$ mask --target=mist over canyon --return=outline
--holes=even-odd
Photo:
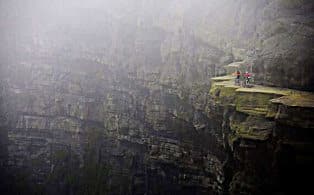
[[[312,186],[314,147],[314,58],[313,42],[314,36],[314,2],[309,0],[103,0],[0,0],[0,194],[46,194],[50,195],[103,194],[219,194],[277,194],[313,194]],[[243,86],[245,70],[252,74],[251,85]],[[240,84],[236,84],[236,71],[241,71]]]

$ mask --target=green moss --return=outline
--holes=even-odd
[[[210,94],[213,98],[214,97],[216,103],[219,103],[225,105],[234,105],[235,97],[236,97],[236,93],[235,92],[238,87],[239,86],[229,85],[225,85],[225,83],[218,83],[213,87],[211,89]]]
[[[293,91],[290,95],[281,97],[276,99],[271,100],[272,103],[277,104],[282,104],[291,107],[295,107],[310,108],[314,108],[314,93],[306,92],[300,92]]]
[[[233,81],[234,79],[234,77],[230,76],[226,76],[222,77],[218,77],[212,78],[212,83],[209,94],[213,97],[214,97],[216,103],[229,104],[233,104],[234,102],[235,94],[235,90],[239,88],[239,86],[234,85]]]
[[[240,133],[244,133],[248,132],[248,128],[242,123],[237,121],[233,121],[230,123],[230,127],[232,131],[233,130],[235,133],[239,134]]]
[[[277,121],[281,123],[281,124],[285,124],[290,126],[306,128],[314,128],[314,119],[313,115],[314,105],[314,93],[306,92],[294,92],[292,94],[271,100],[271,105],[268,112],[267,117],[273,117]]]
[[[251,115],[255,115],[266,114],[267,107],[268,105],[268,101],[272,98],[267,95],[263,94],[247,93],[238,93],[238,94],[236,97],[236,109],[237,111],[246,113]]]
[[[220,101],[224,103],[225,104],[233,104],[236,96],[236,89],[240,88],[238,87],[240,86],[230,85],[226,85],[222,87],[220,91],[220,98],[219,96]]]
[[[247,91],[247,88],[245,91],[241,89],[236,90],[237,93],[236,98],[236,110],[240,112],[246,113],[252,115],[266,115],[267,113],[269,103],[270,105],[270,100],[279,96],[281,96],[281,94],[270,93],[266,92],[266,93],[259,91]]]
[[[257,85],[253,86],[255,87],[249,88],[241,88],[236,91],[239,92],[243,92],[252,93],[267,94],[271,94],[280,96],[292,94],[292,90],[282,88],[268,87],[261,86]]]
[[[209,94],[212,97],[216,104],[236,106],[236,111],[249,115],[254,116],[259,116],[267,118],[273,118],[277,117],[278,109],[278,105],[282,104],[289,107],[289,111],[293,108],[304,109],[304,111],[314,108],[314,93],[304,92],[289,89],[270,87],[255,85],[251,88],[243,88],[239,86],[234,85],[232,76],[226,76],[222,77],[218,77],[212,78],[212,84],[210,89]],[[298,125],[302,124],[307,127],[311,126],[311,120],[306,114],[302,114],[297,117],[293,117],[288,119],[283,116],[279,116],[278,121],[280,118],[281,122],[290,123],[291,120],[293,124]],[[250,136],[247,137],[251,138]]]
[[[232,85],[226,85],[222,87],[220,95],[223,97],[226,97],[235,96],[235,92],[237,88],[238,89],[239,87]]]
[[[278,110],[278,105],[274,104],[275,103],[270,103],[268,107],[267,114],[266,113],[266,118],[275,118],[276,115]]]
[[[212,97],[216,95],[214,94],[217,94],[218,91],[216,90],[219,90],[219,86],[218,88],[217,84],[213,83],[212,84],[210,88],[209,93]]]
[[[216,103],[231,104],[235,103],[238,111],[254,115],[266,115],[267,111],[267,107],[269,103],[269,100],[285,95],[289,94],[289,90],[278,88],[265,87],[259,86],[255,86],[252,88],[243,88],[239,86],[234,85],[233,81],[235,77],[231,76],[225,76],[219,77],[212,78],[212,83],[209,94],[215,99]]]
[[[266,140],[269,136],[271,132],[274,123],[270,121],[267,121],[264,117],[252,116],[248,116],[244,121],[238,120],[232,120],[230,123],[230,127],[234,134],[236,136],[240,138],[250,139],[259,140]]]

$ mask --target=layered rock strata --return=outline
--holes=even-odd
[[[288,89],[267,87],[255,85],[253,88],[243,88],[234,84],[234,79],[230,76],[213,78],[213,83],[211,87],[210,93],[216,106],[223,110],[224,114],[222,122],[222,128],[225,139],[226,148],[230,148],[233,157],[230,165],[232,170],[232,178],[229,187],[230,194],[272,194],[281,193],[290,194],[304,192],[310,188],[308,181],[305,177],[309,177],[313,170],[312,163],[313,165],[313,114],[312,116],[314,102],[313,94],[305,92]]]

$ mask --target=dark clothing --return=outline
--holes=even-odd
[[[236,74],[236,78],[239,79],[240,79],[240,75],[241,75],[240,71],[237,71]]]

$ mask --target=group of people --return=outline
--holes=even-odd
[[[244,87],[250,86],[251,83],[252,73],[249,73],[247,70],[242,76],[243,76],[243,80],[242,85]],[[238,69],[235,73],[236,78],[235,79],[235,85],[239,85],[240,86],[241,84],[241,73]]]

